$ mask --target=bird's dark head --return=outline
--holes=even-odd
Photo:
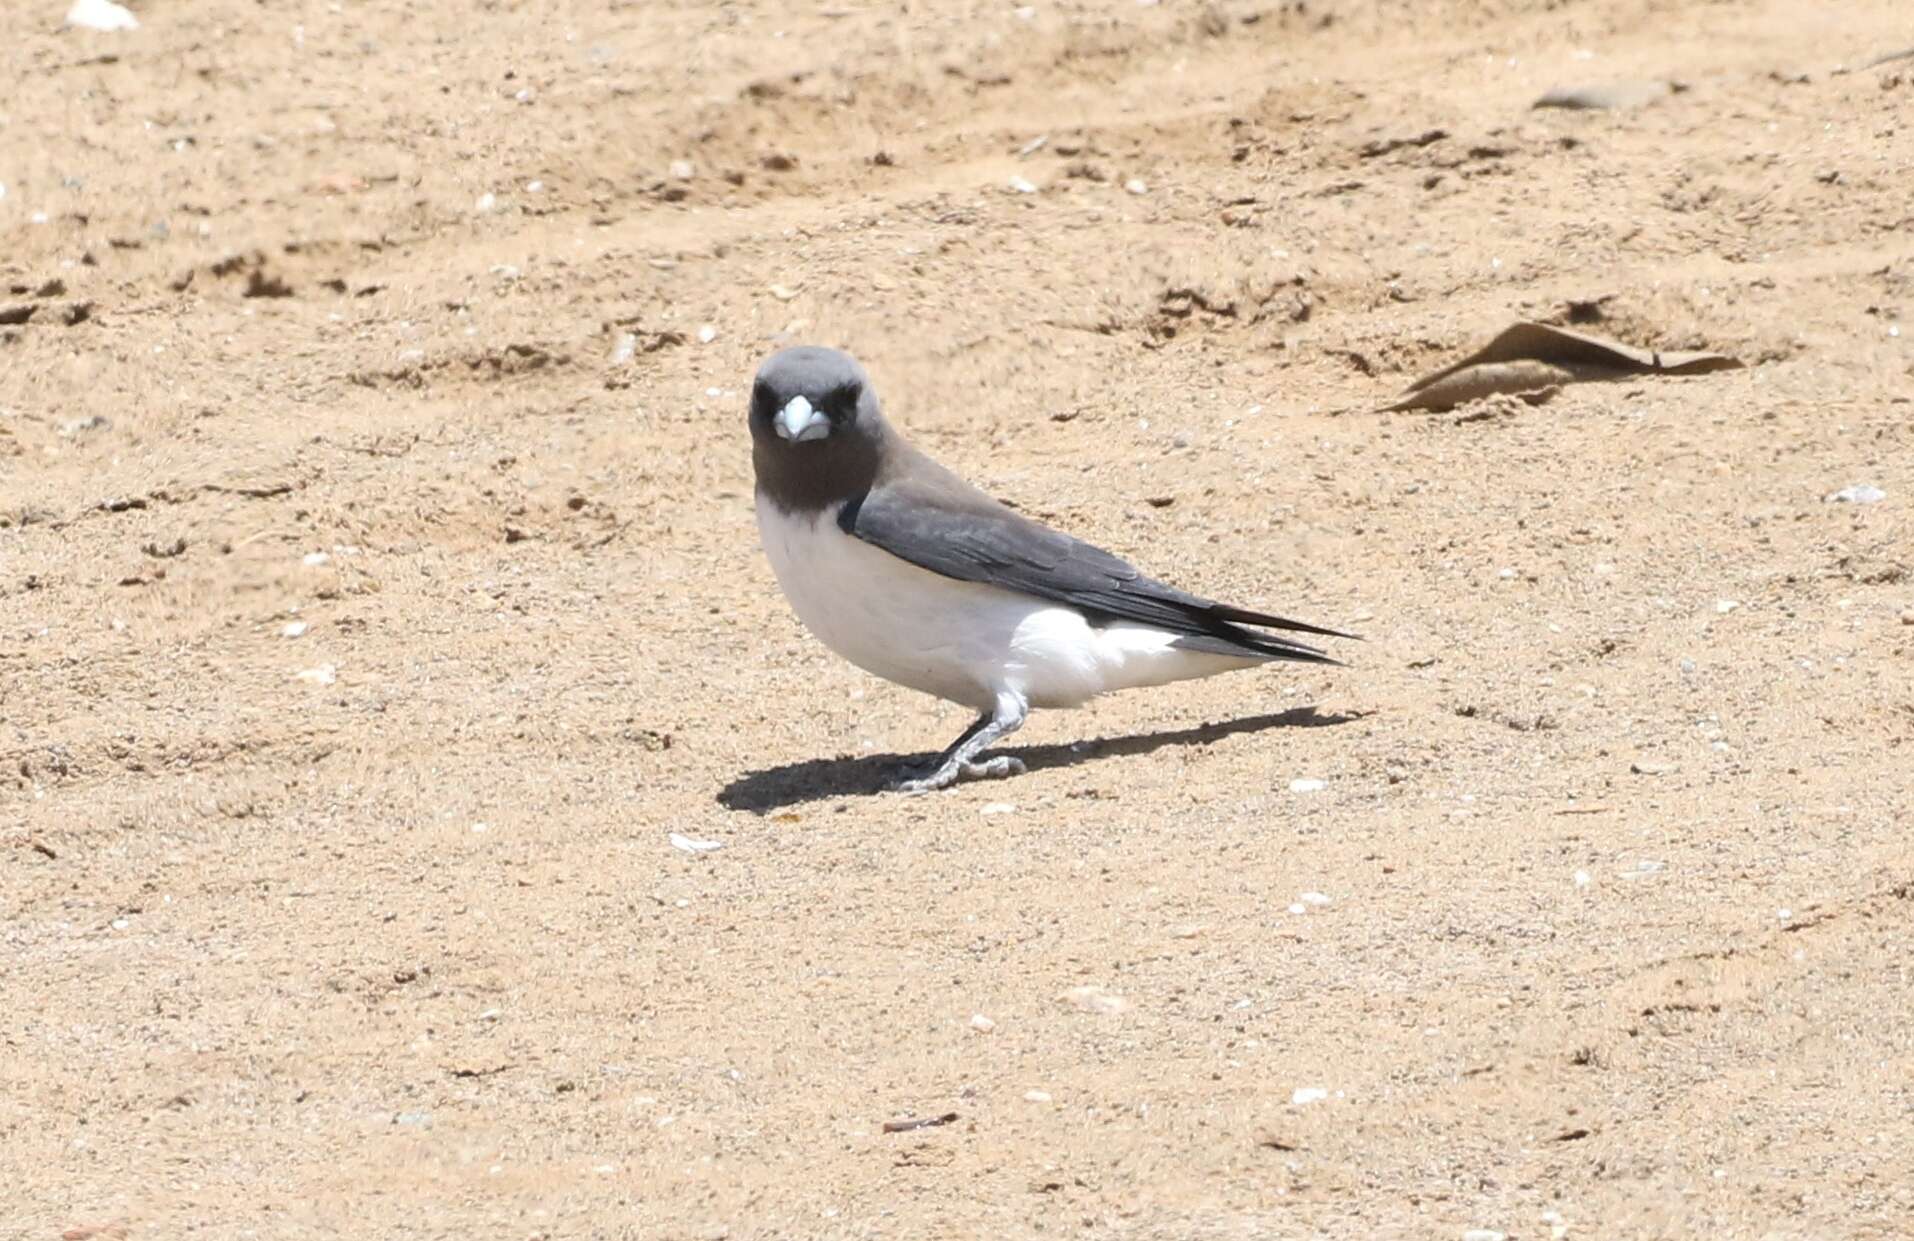
[[[814,510],[865,491],[875,477],[881,449],[888,431],[868,376],[859,362],[841,351],[815,346],[798,346],[778,352],[761,364],[752,388],[749,415],[758,485],[784,510]]]

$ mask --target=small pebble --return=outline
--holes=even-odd
[[[1042,1104],[1052,1102],[1052,1097],[1048,1092],[1033,1089],[1026,1092],[1023,1097],[1028,1102]]]
[[[1133,195],[1145,195],[1148,191],[1148,187],[1146,182],[1139,178],[1126,179],[1124,187],[1127,192]]]
[[[1312,793],[1323,790],[1326,786],[1326,781],[1315,778],[1299,778],[1291,781],[1289,786],[1290,792],[1302,794]]]
[[[315,551],[305,555],[302,560],[302,564],[308,567],[317,567],[326,564],[331,557],[325,551]]]
[[[281,632],[284,638],[297,638],[303,636],[309,629],[309,624],[304,621],[291,621],[283,626]]]
[[[695,165],[689,160],[679,159],[671,162],[669,166],[669,174],[673,179],[681,181],[690,181],[695,175]]]
[[[1576,870],[1573,875],[1573,882],[1577,888],[1581,888],[1589,886],[1592,882],[1592,878],[1587,870]]]
[[[981,1013],[977,1013],[972,1016],[969,1022],[971,1028],[981,1033],[987,1033],[995,1029],[996,1024],[993,1020]]]
[[[118,930],[126,930],[130,925],[130,920],[126,918],[122,917],[113,920],[111,924],[112,928]]]
[[[1332,903],[1331,898],[1320,892],[1311,891],[1302,893],[1299,898],[1301,903],[1312,906],[1325,906]]]
[[[498,201],[495,194],[488,192],[483,194],[476,200],[475,209],[478,213],[489,213],[495,209]]]
[[[702,344],[712,343],[718,337],[718,331],[715,326],[707,324],[700,327],[697,334],[698,341]]]
[[[985,815],[997,815],[1013,813],[1016,809],[1015,804],[997,802],[984,805],[981,809],[981,813]]]
[[[1018,194],[1036,194],[1038,187],[1022,176],[1012,176],[1007,183],[1009,189]]]
[[[1778,910],[1776,916],[1779,921],[1787,921],[1791,919],[1793,915],[1792,910],[1784,907]]]
[[[632,360],[637,350],[638,344],[638,338],[635,333],[626,332],[619,335],[610,358],[610,364],[615,365],[622,365]]]
[[[1679,771],[1678,765],[1670,763],[1648,760],[1638,760],[1630,764],[1631,773],[1650,776],[1660,776],[1673,774]]]
[[[1844,488],[1827,496],[1826,501],[1832,503],[1871,504],[1878,503],[1886,499],[1886,493],[1878,487],[1868,484],[1856,484]]]
[[[1907,626],[1914,626],[1914,609],[1903,610],[1899,618],[1901,624]]]
[[[1716,602],[1715,607],[1716,612],[1720,614],[1729,614],[1739,609],[1741,605],[1739,601],[1728,599],[1721,599]]]
[[[95,414],[86,417],[64,420],[59,427],[59,434],[66,438],[74,438],[93,430],[110,428],[111,421],[102,415]]]
[[[782,301],[789,301],[797,296],[797,290],[783,285],[775,284],[769,287],[772,295]]]
[[[525,187],[527,192],[535,194],[543,192],[545,186],[542,180],[534,180],[527,183]]]
[[[298,680],[311,684],[321,686],[330,686],[336,682],[336,667],[331,664],[326,664],[300,671],[296,675]]]
[[[1293,1091],[1291,1101],[1293,1105],[1305,1105],[1324,1100],[1329,1097],[1329,1092],[1326,1088],[1316,1087],[1299,1087]]]
[[[1068,990],[1060,998],[1083,1011],[1106,1015],[1113,1015],[1125,1011],[1129,1006],[1127,1001],[1120,996],[1108,992],[1096,985],[1085,985]]]
[[[1300,903],[1294,903],[1288,906],[1288,912],[1293,915],[1304,915],[1307,911],[1307,907]]]
[[[1506,1234],[1500,1230],[1478,1228],[1464,1231],[1462,1235],[1462,1241],[1506,1241]]]

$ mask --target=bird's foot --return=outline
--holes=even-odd
[[[963,764],[962,777],[970,779],[998,779],[1025,774],[1027,767],[1023,760],[1009,755],[1000,755],[985,760]]]
[[[1006,754],[979,761],[953,760],[945,762],[926,776],[899,781],[892,786],[892,790],[906,795],[919,795],[947,788],[963,779],[995,779],[1024,774],[1027,769],[1023,760]]]

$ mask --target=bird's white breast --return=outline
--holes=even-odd
[[[1094,627],[1077,610],[997,587],[955,580],[917,567],[841,530],[834,507],[816,515],[786,514],[760,494],[756,511],[761,539],[781,588],[805,626],[835,652],[876,676],[987,712],[1002,694],[1012,693],[1034,707],[1076,707],[1100,693],[1206,675],[1261,662],[1178,649],[1173,634],[1137,626]]]

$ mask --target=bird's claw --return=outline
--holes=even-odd
[[[891,790],[905,795],[916,796],[943,789],[965,779],[995,779],[1024,774],[1027,768],[1023,760],[1010,755],[998,755],[985,760],[947,763],[925,776],[903,780],[893,785]]]
[[[962,777],[973,779],[998,779],[1024,774],[1027,769],[1023,760],[1009,755],[1000,755],[985,760],[963,764]]]

